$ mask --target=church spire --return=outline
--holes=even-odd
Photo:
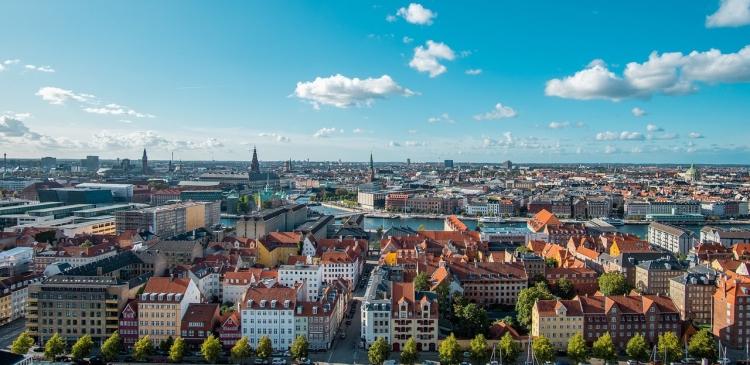
[[[258,173],[260,172],[259,167],[259,163],[257,155],[257,150],[255,146],[253,150],[253,155],[251,165],[251,173]]]
[[[145,147],[143,151],[142,162],[142,172],[143,174],[147,174],[148,172],[148,159]]]

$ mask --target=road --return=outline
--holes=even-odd
[[[25,319],[21,318],[14,321],[7,325],[0,327],[0,349],[8,349],[11,347],[12,343],[20,334],[26,330],[25,325]]]

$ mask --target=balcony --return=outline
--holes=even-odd
[[[28,319],[38,319],[38,313],[27,313],[25,317]]]
[[[107,304],[114,304],[116,306],[118,304],[118,300],[116,299],[106,299],[105,302]]]
[[[26,303],[36,303],[38,302],[38,298],[34,298],[28,297],[25,299]]]
[[[105,309],[108,312],[119,312],[118,308],[117,306],[111,307],[113,306],[106,306]]]

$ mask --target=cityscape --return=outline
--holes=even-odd
[[[0,294],[0,364],[99,365],[142,363],[292,365],[750,365],[750,107],[750,0],[649,3],[390,2],[322,2],[47,3],[3,3],[4,22],[0,26]]]

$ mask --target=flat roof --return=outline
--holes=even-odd
[[[102,212],[103,212],[114,209],[124,209],[130,207],[134,207],[134,205],[132,204],[117,204],[115,205],[103,206],[101,207],[88,209],[78,210],[77,213]]]
[[[83,209],[94,207],[95,207],[95,204],[74,204],[76,205],[71,205],[55,207],[30,211],[31,212],[39,213],[40,212],[51,212],[63,210],[82,208]]]
[[[532,231],[525,227],[508,227],[488,228],[482,227],[481,230],[485,233],[511,234],[521,234],[532,233]]]

